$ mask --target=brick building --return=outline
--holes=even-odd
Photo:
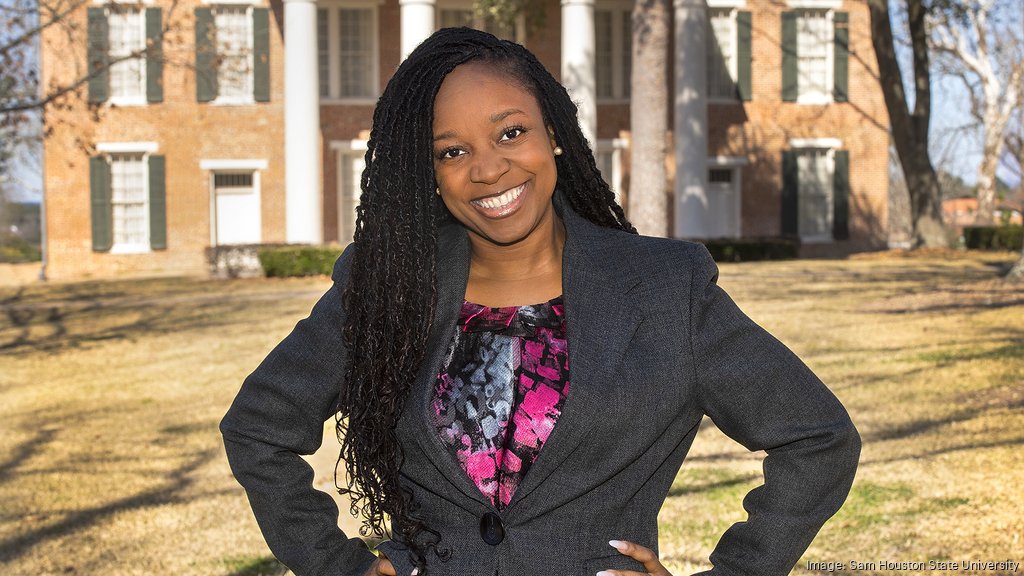
[[[50,28],[42,36],[43,82],[98,71],[80,91],[81,99],[47,112],[44,166],[48,275],[53,278],[111,276],[126,273],[204,273],[208,246],[262,243],[347,243],[351,237],[363,155],[375,101],[404,54],[438,26],[473,25],[525,43],[565,83],[579,103],[584,131],[593,137],[600,167],[617,192],[628,194],[629,99],[631,2],[612,0],[547,0],[544,27],[526,32],[525,20],[508,29],[474,16],[469,0],[146,0],[123,3],[97,1],[73,13],[81,37]],[[674,234],[681,238],[799,236],[802,255],[831,254],[885,247],[887,232],[887,117],[876,75],[865,0],[675,0],[675,55],[666,72],[675,95],[669,95],[675,174]],[[149,46],[145,56],[129,57]]]

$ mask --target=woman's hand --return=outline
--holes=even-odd
[[[376,559],[365,576],[396,576],[396,572],[391,562],[382,554],[377,560]]]
[[[634,571],[614,570],[606,570],[598,572],[596,576],[672,576],[661,563],[657,555],[652,550],[631,542],[613,540],[608,543],[616,548],[619,552],[636,560],[643,564],[646,572],[644,573]]]

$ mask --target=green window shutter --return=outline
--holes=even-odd
[[[737,82],[740,98],[744,101],[752,101],[752,79],[751,75],[752,65],[752,17],[750,11],[738,11],[737,16],[737,26],[738,30],[737,47]]]
[[[166,238],[166,210],[165,157],[161,155],[149,156],[149,205],[150,227],[150,240],[151,250],[166,249],[167,245]]]
[[[782,100],[789,102],[796,102],[798,95],[798,65],[797,42],[797,13],[793,11],[782,12],[782,54],[783,58],[782,69]]]
[[[254,52],[254,100],[258,102],[270,102],[269,69],[269,10],[265,8],[254,8],[253,13],[253,30],[254,36],[253,40]]]
[[[847,240],[849,236],[848,222],[849,218],[849,152],[844,150],[836,150],[835,154],[834,177],[834,188],[833,239],[838,240]]]
[[[146,8],[145,15],[147,50],[146,68],[147,82],[147,99],[150,103],[163,101],[163,84],[162,19],[161,8]]]
[[[215,23],[211,8],[195,8],[196,84],[197,102],[208,102],[214,100],[217,94],[217,77],[215,35]]]
[[[110,250],[112,245],[112,224],[111,187],[110,168],[105,157],[101,156],[90,157],[90,184],[92,240],[93,250],[102,252]]]
[[[109,31],[107,18],[103,7],[90,7],[87,11],[87,17],[88,71],[90,75],[88,82],[88,102],[102,102],[107,100],[109,91],[108,80],[109,54]]]
[[[834,101],[839,102],[848,102],[849,35],[848,24],[850,15],[846,12],[834,12]]]
[[[797,152],[793,151],[783,151],[782,160],[782,171],[783,181],[781,213],[782,235],[789,237],[798,237],[798,189],[799,191]]]

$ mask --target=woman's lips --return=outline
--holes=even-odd
[[[480,213],[490,218],[501,218],[510,215],[522,205],[524,193],[527,185],[524,183],[516,187],[511,188],[498,195],[481,199],[473,200],[470,202],[476,209]]]

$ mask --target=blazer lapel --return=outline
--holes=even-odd
[[[628,260],[607,261],[607,256],[616,252],[615,232],[594,224],[575,213],[561,191],[556,191],[554,203],[566,227],[567,236],[563,254],[563,297],[565,309],[570,388],[561,414],[551,434],[503,513],[510,513],[518,503],[544,482],[579,445],[585,438],[591,426],[600,418],[607,416],[606,393],[617,384],[609,376],[621,360],[641,321],[640,313],[626,295],[640,284],[640,277],[632,273]]]
[[[556,190],[553,204],[566,227],[567,237],[563,253],[563,300],[565,304],[570,377],[570,389],[558,421],[537,458],[502,514],[514,509],[517,503],[535,489],[575,450],[595,421],[604,415],[606,391],[616,384],[607,377],[620,361],[642,318],[626,296],[641,281],[625,261],[604,261],[615,249],[615,232],[595,225],[573,211],[561,191]],[[418,442],[424,453],[459,492],[490,510],[494,508],[476,487],[442,443],[429,418],[429,399],[456,326],[468,279],[470,246],[466,231],[459,224],[448,224],[439,229],[437,257],[437,299],[434,321],[427,341],[424,359],[399,426]]]

